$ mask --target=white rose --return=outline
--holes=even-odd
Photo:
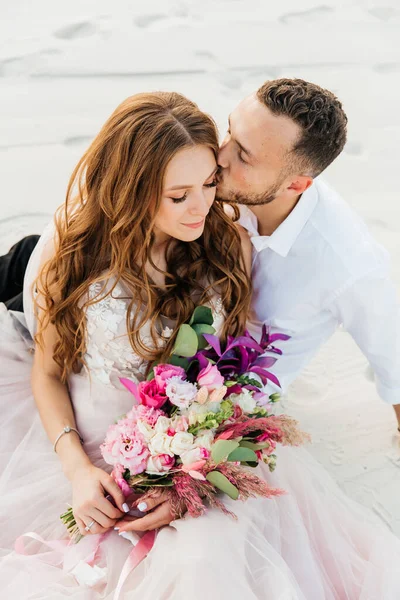
[[[204,430],[199,432],[199,433],[196,437],[194,444],[197,447],[202,447],[208,449],[206,450],[211,450],[211,446],[214,440],[214,435],[212,431],[210,430]]]
[[[229,399],[234,404],[238,405],[245,413],[250,413],[254,412],[257,404],[255,399],[254,399],[251,390],[243,389],[242,393],[238,394],[230,394]]]
[[[137,427],[138,429],[145,439],[146,442],[148,442],[152,439],[155,434],[155,431],[147,422],[139,420],[137,422]]]
[[[184,465],[191,464],[200,461],[202,458],[201,449],[198,447],[183,453],[180,457]]]
[[[149,443],[149,449],[152,455],[161,454],[167,454],[173,456],[175,452],[171,447],[171,441],[173,438],[164,433],[156,433],[152,438]]]
[[[166,417],[162,416],[158,418],[154,429],[156,433],[166,433],[169,428],[171,424],[171,419],[170,419]]]
[[[182,409],[187,409],[195,399],[198,391],[197,386],[189,382],[185,381],[180,376],[174,376],[169,379],[166,388],[166,394],[170,400],[171,403]]]
[[[166,465],[159,456],[151,456],[147,461],[146,472],[150,474],[159,474],[164,473],[168,471],[173,467],[174,461],[171,462],[171,464]]]
[[[186,432],[178,432],[171,438],[170,449],[173,453],[179,456],[185,452],[192,449],[193,447],[194,436],[190,433]]]

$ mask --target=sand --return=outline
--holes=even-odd
[[[366,221],[373,234],[391,253],[393,278],[400,287],[400,211],[398,173],[400,138],[400,115],[398,97],[400,90],[400,9],[393,0],[383,3],[359,0],[316,2],[309,0],[271,3],[259,0],[231,0],[119,2],[72,0],[63,4],[42,0],[17,0],[0,6],[0,252],[6,251],[12,243],[27,233],[39,233],[63,198],[71,170],[108,115],[123,98],[136,92],[160,89],[181,91],[214,116],[223,134],[226,128],[227,116],[239,100],[269,78],[284,76],[304,78],[331,89],[341,98],[349,118],[349,140],[343,155],[325,172],[325,177]],[[338,331],[296,382],[284,402],[285,410],[298,417],[314,439],[310,449],[349,495],[373,509],[400,536],[400,450],[393,409],[381,401],[366,374],[367,362],[346,332]]]

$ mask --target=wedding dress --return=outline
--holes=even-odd
[[[213,509],[198,519],[186,517],[160,529],[148,556],[126,577],[118,600],[226,600],[400,600],[400,541],[371,513],[346,497],[321,466],[302,448],[285,447],[278,450],[277,470],[271,474],[265,465],[257,469],[273,485],[287,490],[285,495],[274,499],[253,499],[243,503],[225,498],[226,503],[237,516],[237,521]],[[0,480],[0,598],[20,600],[113,600],[123,567],[132,549],[132,544],[112,530],[105,536],[90,535],[75,545],[66,545],[67,534],[59,516],[71,501],[71,485],[63,474],[59,460],[44,432],[30,391],[30,374],[33,352],[34,315],[27,291],[25,302],[26,322],[23,315],[7,311],[4,305],[0,305],[0,390],[2,422],[0,440],[1,475]],[[109,425],[131,407],[133,396],[118,382],[121,376],[142,381],[146,364],[132,352],[126,333],[126,292],[118,284],[112,293],[87,309],[87,350],[85,358],[89,370],[70,376],[69,387],[78,428],[85,442],[84,447],[94,465],[107,469],[99,449]],[[35,276],[46,244],[51,243],[51,227],[42,237],[29,265],[26,283],[28,291]],[[76,575],[77,565],[90,555],[92,568],[101,573],[96,583],[90,587]],[[213,306],[217,326],[224,315],[217,299]],[[96,283],[88,292],[93,296],[99,291]],[[149,334],[144,326],[143,337]]]

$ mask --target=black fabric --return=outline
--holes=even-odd
[[[27,265],[32,252],[36,245],[40,236],[36,235],[32,235],[24,238],[13,246],[7,254],[0,257],[0,302],[4,302],[9,309],[23,312],[23,299],[22,294],[24,277]]]

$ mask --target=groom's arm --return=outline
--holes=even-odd
[[[369,361],[375,375],[375,380],[378,392],[382,399],[386,402],[393,405],[400,428],[400,309],[397,291],[389,276],[387,269],[376,268],[366,275],[357,280],[336,298],[331,308],[337,318],[351,335]]]

